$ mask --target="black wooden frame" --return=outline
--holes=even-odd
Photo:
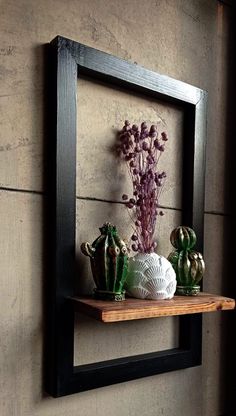
[[[202,314],[180,316],[179,344],[178,348],[79,366],[74,366],[74,308],[68,298],[74,294],[75,260],[76,200],[76,110],[77,76],[85,75],[135,93],[139,93],[179,105],[184,110],[183,157],[183,174],[182,223],[194,228],[198,237],[198,250],[203,251],[204,177],[206,130],[206,92],[200,89],[182,82],[156,73],[139,66],[65,38],[58,36],[50,43],[51,71],[51,102],[50,109],[52,130],[53,160],[51,160],[53,201],[51,205],[51,231],[52,243],[51,252],[52,273],[50,277],[49,304],[47,324],[46,345],[46,392],[56,397],[169,371],[183,369],[201,364],[202,324]]]

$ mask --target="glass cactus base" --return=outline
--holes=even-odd
[[[197,296],[200,291],[200,287],[199,285],[191,286],[179,286],[177,285],[175,294],[177,295],[184,296]]]
[[[96,289],[94,289],[94,298],[96,299],[114,301],[121,301],[125,300],[125,291],[120,292],[104,291]]]

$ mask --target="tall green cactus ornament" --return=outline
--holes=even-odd
[[[171,263],[176,273],[177,282],[176,295],[189,295],[191,296],[196,295],[200,292],[200,287],[199,283],[203,276],[205,269],[205,264],[201,253],[193,250],[192,249],[196,243],[196,236],[195,232],[191,228],[183,226],[179,226],[173,230],[170,236],[171,245],[172,244],[176,250],[170,253],[168,259]]]
[[[100,229],[101,235],[91,244],[86,242],[81,244],[81,249],[84,254],[90,257],[91,266],[93,277],[96,287],[94,291],[94,295],[97,299],[121,301],[125,299],[125,293],[124,286],[126,279],[128,267],[128,249],[124,241],[119,236],[115,226],[107,222]]]

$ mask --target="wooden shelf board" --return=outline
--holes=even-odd
[[[74,297],[70,298],[73,302],[77,311],[87,315],[105,323],[141,319],[190,314],[199,313],[212,312],[222,310],[231,310],[235,308],[235,300],[221,296],[201,292],[198,296],[174,296],[174,298],[169,300],[146,300],[130,298],[120,302],[96,300],[90,297]]]

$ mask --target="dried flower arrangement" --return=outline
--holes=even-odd
[[[123,194],[122,198],[130,213],[134,225],[133,227],[134,231],[132,237],[132,251],[142,253],[153,253],[157,245],[154,239],[154,234],[158,214],[163,217],[164,213],[159,206],[159,201],[162,189],[167,175],[165,171],[158,171],[158,163],[161,156],[165,149],[165,144],[168,139],[166,132],[158,133],[156,125],[151,125],[150,130],[146,122],[142,122],[140,127],[135,124],[131,126],[130,122],[126,120],[122,129],[119,134],[119,138],[118,151],[121,158],[126,162],[133,186],[133,194],[131,198],[127,194]]]

